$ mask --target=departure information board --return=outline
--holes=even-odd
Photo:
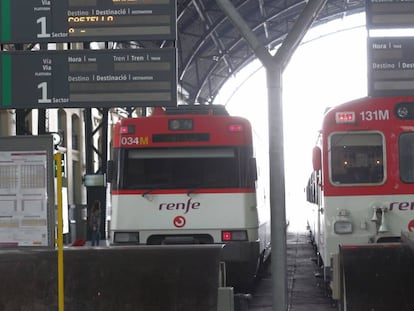
[[[371,96],[402,96],[406,95],[410,96],[414,96],[414,37],[386,37],[380,38],[376,37],[368,39],[368,45],[367,49],[368,53],[368,94]]]
[[[140,40],[176,40],[176,0],[170,0],[32,0],[0,0],[0,43],[60,42],[101,41]]]
[[[52,135],[46,135],[34,136],[26,135],[0,137],[0,248],[41,247],[55,248],[55,230],[56,224],[54,196],[53,159],[54,149]]]
[[[375,29],[406,28],[414,28],[414,0],[366,0],[366,23],[368,29]]]
[[[147,106],[177,106],[176,50],[172,47],[163,49],[93,50],[29,51],[0,52],[0,109],[43,108],[130,107]]]

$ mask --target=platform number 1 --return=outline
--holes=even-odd
[[[37,88],[41,90],[41,98],[38,99],[38,103],[44,104],[51,103],[51,99],[47,97],[48,89],[48,84],[47,82],[43,82],[38,84]]]
[[[37,24],[40,24],[40,33],[37,34],[37,37],[40,38],[49,38],[51,34],[47,33],[46,21],[46,17],[40,17],[40,18],[36,20]]]

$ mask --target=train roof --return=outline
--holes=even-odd
[[[229,115],[224,105],[179,105],[175,107],[167,107],[165,111],[166,115],[176,115],[188,114],[192,114],[219,115]]]

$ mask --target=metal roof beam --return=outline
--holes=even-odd
[[[228,55],[223,44],[219,38],[215,30],[209,33],[211,38],[218,50],[219,54],[223,57],[224,61],[229,69],[229,73],[232,73],[233,71],[232,65]],[[211,27],[213,23],[207,14],[205,14],[205,8],[204,8],[202,3],[198,1],[194,0],[192,2],[205,26],[206,30],[208,31]]]
[[[327,1],[328,0],[313,0],[308,2],[305,8],[293,27],[288,33],[283,43],[278,50],[275,56],[276,61],[280,63],[282,69],[285,69],[293,53],[299,45],[303,38],[322,8],[323,8]]]

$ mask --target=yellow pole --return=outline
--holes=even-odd
[[[63,223],[62,200],[62,154],[58,153],[54,155],[54,159],[56,164],[57,186],[57,206],[58,214],[57,235],[58,257],[58,311],[64,311],[64,272],[63,249]]]

